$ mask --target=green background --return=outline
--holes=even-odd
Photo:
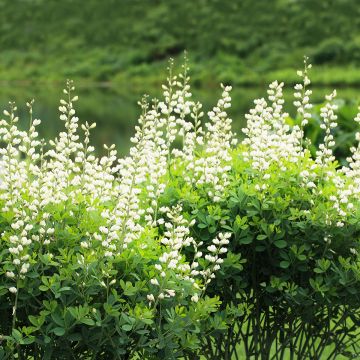
[[[168,58],[173,57],[179,66],[185,49],[189,52],[194,95],[205,103],[205,109],[210,109],[220,92],[218,84],[222,82],[234,85],[232,114],[237,132],[244,124],[244,115],[251,106],[253,98],[265,96],[267,83],[277,79],[287,82],[286,98],[291,100],[292,86],[297,79],[296,69],[301,68],[303,56],[308,55],[314,65],[312,76],[314,86],[318,87],[313,100],[317,101],[334,87],[338,88],[339,96],[356,105],[359,99],[360,71],[360,5],[356,0],[132,0],[0,0],[0,103],[4,108],[9,100],[16,100],[21,116],[25,117],[25,101],[35,97],[35,114],[45,122],[42,135],[47,138],[56,134],[62,124],[57,119],[57,107],[63,85],[67,78],[75,79],[80,97],[78,113],[82,121],[97,121],[98,127],[94,133],[94,140],[97,145],[116,142],[121,153],[125,153],[129,145],[128,140],[139,113],[136,103],[143,93],[160,97],[160,84],[165,78]]]

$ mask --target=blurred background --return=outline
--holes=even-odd
[[[360,96],[360,0],[117,0],[0,0],[0,106],[5,109],[9,100],[15,100],[24,123],[28,123],[25,102],[35,97],[34,114],[43,121],[41,135],[47,138],[54,136],[63,124],[58,119],[58,104],[66,78],[74,79],[80,99],[76,106],[81,121],[97,122],[98,127],[92,134],[96,145],[116,143],[121,154],[126,153],[131,135],[139,113],[137,102],[143,94],[159,97],[161,93],[160,85],[166,77],[167,60],[172,56],[180,68],[185,48],[189,55],[194,96],[203,102],[208,111],[215,103],[220,93],[219,82],[233,85],[233,106],[230,112],[237,132],[244,126],[244,115],[252,105],[253,98],[266,96],[266,85],[276,79],[287,83],[285,96],[288,101],[287,109],[292,115],[292,86],[298,79],[295,70],[303,68],[303,55],[308,55],[314,67],[311,73],[314,90],[313,101],[320,103],[324,95],[336,87],[340,98],[340,130],[341,144],[348,143],[355,128],[351,118],[355,115]]]

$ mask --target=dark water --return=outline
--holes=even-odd
[[[145,91],[152,97],[161,97],[161,91],[158,87],[151,89],[136,89],[126,86],[90,85],[77,86],[76,92],[79,96],[79,100],[76,104],[76,110],[81,122],[96,122],[97,126],[92,133],[92,142],[101,154],[102,144],[116,144],[120,154],[125,154],[130,146],[129,140],[140,112],[137,102]],[[40,136],[49,139],[55,137],[62,128],[63,124],[58,118],[59,114],[58,110],[59,102],[62,95],[62,84],[51,85],[47,84],[37,86],[22,84],[0,86],[0,107],[3,109],[8,107],[8,101],[16,101],[21,122],[25,127],[28,121],[26,102],[33,98],[35,99],[34,108],[34,116],[42,120],[42,124],[39,129]],[[232,92],[233,105],[229,112],[233,120],[235,132],[240,133],[241,128],[245,125],[244,114],[252,107],[253,99],[266,96],[266,87],[258,86],[245,88],[235,87]],[[221,93],[220,87],[206,87],[192,90],[195,99],[203,103],[205,111],[211,110]],[[349,88],[347,89],[338,89],[338,97],[350,101],[358,101],[360,97],[359,89]],[[313,102],[321,102],[325,94],[330,93],[333,89],[325,88],[314,88]],[[292,114],[294,110],[292,106],[292,94],[294,90],[290,87],[285,90],[286,109]]]

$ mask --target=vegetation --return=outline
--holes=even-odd
[[[299,74],[301,80],[295,87],[296,118],[292,122],[284,111],[283,84],[275,81],[269,87],[267,100],[259,98],[246,118],[245,138],[239,145],[227,113],[231,105],[230,86],[222,85],[221,96],[205,122],[201,103],[192,100],[186,60],[181,74],[175,76],[172,61],[161,101],[145,98],[139,103],[142,111],[128,157],[118,158],[114,145],[105,146],[106,155],[98,159],[90,142],[90,133],[96,131],[93,124],[81,124],[81,135],[74,105],[77,100],[72,82],[68,81],[59,109],[64,131],[47,144],[39,139],[37,129],[41,122],[33,117],[32,101],[28,103],[29,129],[25,131],[19,130],[15,104],[11,103],[0,123],[1,142],[0,227],[0,355],[2,359],[196,359],[203,355],[207,359],[238,359],[243,350],[247,359],[283,359],[286,353],[293,359],[334,359],[341,354],[352,358],[359,353],[360,292],[359,243],[360,197],[359,176],[360,162],[359,131],[345,166],[339,165],[333,151],[335,145],[333,132],[337,125],[336,91],[329,94],[320,112],[322,138],[311,154],[311,140],[304,135],[313,122],[307,60]],[[360,123],[360,113],[354,121]]]
[[[158,83],[168,57],[180,57],[185,49],[189,51],[196,65],[194,83],[217,83],[219,80],[239,84],[267,83],[279,77],[287,81],[296,81],[292,71],[304,54],[309,55],[318,69],[314,77],[315,84],[359,85],[360,39],[358,31],[360,12],[357,0],[325,0],[321,1],[303,0],[245,0],[237,1],[199,0],[195,9],[192,1],[164,0],[106,0],[102,1],[88,0],[85,7],[82,0],[5,0],[0,3],[1,29],[0,45],[2,50],[0,62],[0,79],[5,80],[61,81],[68,77],[82,80],[129,83],[134,83],[149,89],[149,83]]]
[[[167,59],[182,57],[183,51],[188,49],[193,67],[193,83],[194,93],[204,105],[206,113],[216,101],[217,83],[234,85],[233,96],[236,100],[228,115],[234,119],[234,130],[241,134],[241,128],[245,126],[244,115],[252,106],[252,99],[265,96],[265,85],[281,78],[289,84],[296,84],[297,78],[293,70],[298,67],[304,54],[309,55],[318,70],[312,75],[314,86],[323,87],[315,95],[313,102],[321,105],[325,93],[331,92],[335,85],[339,91],[339,98],[345,100],[340,120],[340,130],[352,128],[352,120],[360,99],[356,86],[360,85],[359,70],[359,8],[356,0],[255,0],[226,1],[214,0],[198,0],[195,8],[191,0],[61,0],[2,0],[0,4],[0,47],[0,107],[6,107],[9,100],[16,101],[20,117],[26,116],[25,102],[35,97],[34,111],[42,118],[47,119],[47,125],[39,129],[41,138],[54,138],[60,129],[57,119],[56,107],[61,87],[66,78],[75,78],[81,100],[76,107],[80,118],[95,121],[99,126],[92,139],[100,156],[103,143],[115,143],[121,156],[125,155],[130,147],[129,138],[138,114],[137,101],[143,94],[150,93],[157,97],[161,96],[160,88]],[[346,141],[336,143],[347,149],[353,134],[345,133]],[[293,97],[290,87],[284,94],[286,101]],[[287,105],[290,116],[295,115],[291,107]]]

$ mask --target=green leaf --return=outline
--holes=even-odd
[[[8,293],[8,288],[1,286],[0,287],[0,297]],[[1,264],[1,260],[0,262]]]
[[[247,237],[240,238],[239,241],[240,244],[246,244],[244,245],[252,243],[253,239],[252,236],[245,236]]]
[[[41,327],[43,324],[45,320],[45,317],[42,316],[38,317],[30,315],[29,318],[28,316],[30,322],[36,327]]]
[[[211,233],[217,232],[216,231],[216,226],[210,226],[209,231]]]
[[[290,266],[290,262],[288,261],[283,260],[283,261],[280,262],[280,267],[284,269],[286,269]]]
[[[287,246],[287,242],[284,240],[278,240],[274,242],[274,244],[276,247],[281,249],[286,247]]]
[[[78,319],[79,317],[79,313],[78,308],[74,307],[70,307],[67,309],[74,319]]]
[[[133,324],[124,324],[122,327],[123,330],[126,331],[131,331],[133,326],[131,325]]]
[[[260,252],[262,252],[267,248],[263,245],[258,245],[255,247],[255,251]]]
[[[56,324],[60,326],[64,326],[64,320],[62,316],[61,316],[59,312],[55,312],[51,314],[51,316],[53,320]]]
[[[79,320],[81,321],[80,322],[87,325],[91,326],[95,325],[95,321],[93,319],[89,318],[83,318]]]
[[[64,335],[65,333],[65,329],[60,327],[57,327],[52,330],[54,334],[60,337]]]
[[[29,336],[20,340],[20,343],[24,345],[28,345],[34,343],[35,339],[36,339],[35,336]]]
[[[18,342],[22,339],[22,335],[20,331],[16,329],[13,329],[12,332],[12,337],[16,340],[14,341]]]

